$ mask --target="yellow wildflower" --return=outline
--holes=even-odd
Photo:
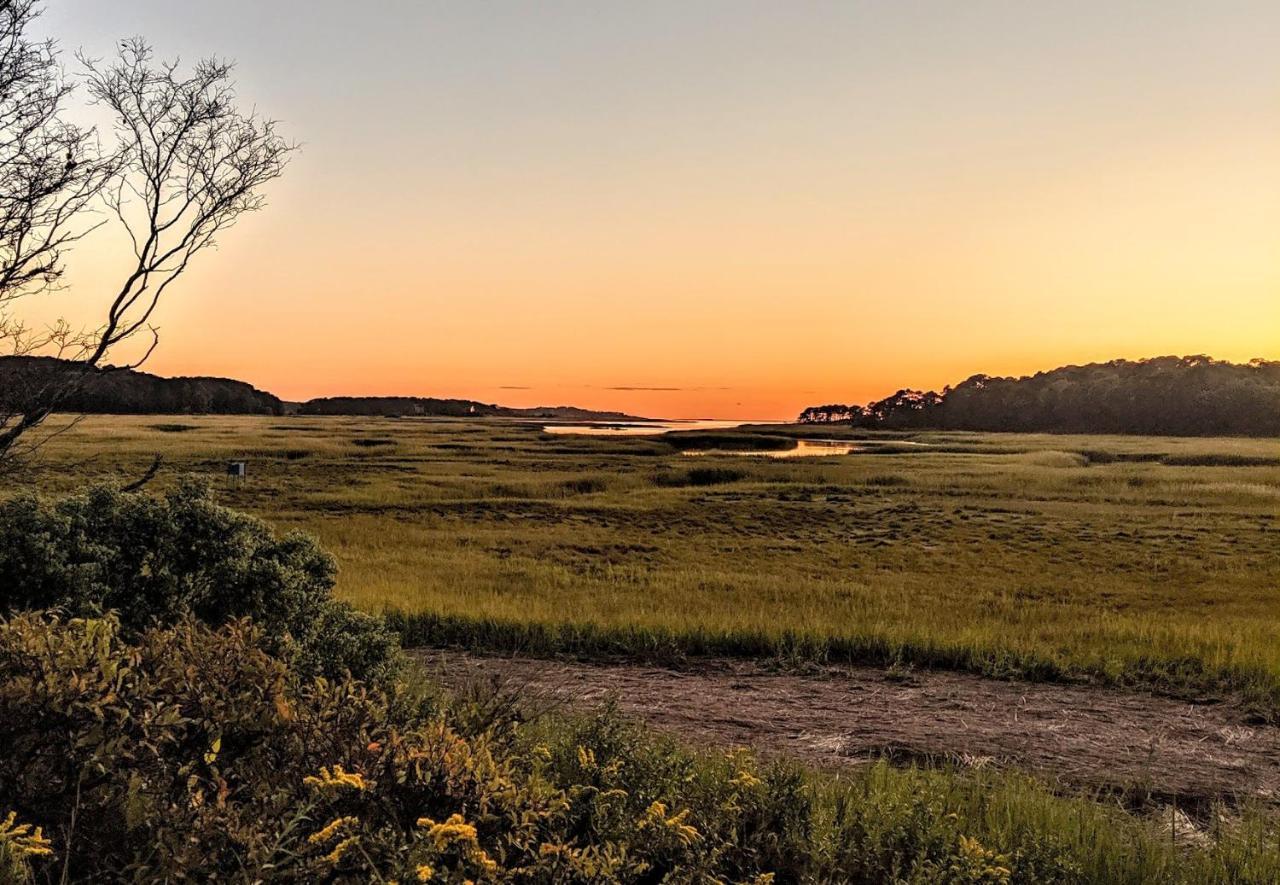
[[[687,808],[672,816],[668,816],[668,809],[662,802],[654,801],[646,811],[645,817],[640,821],[640,828],[651,826],[659,826],[671,832],[683,844],[687,846],[701,837],[697,829],[685,822],[690,813]]]
[[[310,836],[308,840],[310,844],[323,844],[328,842],[344,828],[358,824],[358,818],[350,816],[336,818],[319,831]]]
[[[19,858],[37,856],[46,856],[52,854],[51,843],[43,836],[42,827],[33,827],[29,824],[16,824],[16,812],[10,812],[4,820],[0,822],[0,845],[6,846],[11,854]]]
[[[351,836],[338,843],[330,853],[324,858],[327,862],[333,865],[338,864],[345,853],[352,847],[360,841],[360,836]]]
[[[427,817],[421,818],[417,821],[417,825],[428,830],[428,837],[432,839],[438,849],[442,849],[454,842],[458,841],[475,843],[477,836],[475,826],[467,824],[459,814],[453,814],[445,823],[438,823]]]
[[[369,788],[368,782],[358,773],[346,772],[341,765],[335,765],[331,771],[327,766],[321,768],[319,776],[309,776],[304,779],[304,783],[322,789],[334,789],[349,788],[359,791],[363,791]]]
[[[431,880],[434,874],[434,870],[431,866],[424,864],[417,866],[416,873],[419,882],[427,882]]]

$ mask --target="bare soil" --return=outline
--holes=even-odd
[[[414,654],[447,686],[494,680],[582,710],[613,700],[620,711],[692,742],[751,747],[767,756],[788,756],[819,767],[849,766],[882,757],[898,761],[944,761],[963,766],[1001,766],[1027,770],[1066,789],[1115,792],[1133,801],[1176,802],[1191,808],[1217,801],[1234,803],[1244,798],[1280,802],[1280,728],[1251,724],[1245,710],[1231,703],[1193,703],[1139,693],[1089,687],[995,681],[965,674],[920,671],[904,675],[873,668],[827,667],[804,673],[772,670],[756,663],[726,660],[699,661],[678,670],[623,663],[597,663],[478,655],[457,651],[417,650]]]

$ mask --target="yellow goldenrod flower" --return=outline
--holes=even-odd
[[[322,767],[319,776],[309,776],[304,779],[304,783],[322,789],[336,789],[349,788],[358,791],[363,791],[369,789],[369,785],[360,773],[346,772],[341,765],[335,765],[331,772],[328,767]]]
[[[18,858],[52,855],[51,843],[44,837],[41,827],[33,827],[29,824],[16,824],[16,812],[11,812],[0,823],[0,845],[6,846],[10,853]]]
[[[417,877],[419,882],[427,882],[432,879],[434,872],[433,868],[428,865],[424,864],[418,866],[416,870]]]
[[[669,830],[683,845],[688,845],[700,838],[700,834],[696,828],[684,822],[690,813],[688,809],[684,809],[673,816],[668,817],[668,809],[662,802],[654,801],[646,811],[645,817],[640,821],[640,828],[657,826]]]
[[[428,837],[434,842],[437,849],[442,849],[456,841],[475,843],[477,836],[475,826],[467,824],[459,814],[454,814],[445,823],[437,823],[433,820],[425,817],[418,820],[417,825],[428,830]]]
[[[310,836],[308,840],[310,844],[323,844],[329,842],[342,829],[360,823],[356,817],[347,816],[336,818],[319,831]]]
[[[339,863],[344,854],[360,840],[360,836],[351,836],[338,843],[330,853],[324,858],[328,863],[335,865]]]

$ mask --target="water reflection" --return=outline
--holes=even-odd
[[[543,426],[543,431],[550,434],[633,436],[659,435],[671,431],[704,430],[721,430],[737,428],[749,423],[756,424],[763,422],[752,422],[713,420],[677,420],[673,421],[628,422],[598,422],[575,424],[552,424]]]
[[[798,440],[794,448],[775,450],[683,450],[682,455],[693,457],[718,456],[740,456],[782,459],[806,457],[821,457],[847,455],[861,449],[860,445],[838,440]]]

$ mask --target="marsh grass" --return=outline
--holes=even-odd
[[[143,418],[90,417],[51,445],[39,484],[51,491],[134,478],[161,452],[168,467],[160,486],[186,471],[211,477],[223,502],[316,534],[340,561],[339,595],[363,607],[393,612],[410,640],[552,653],[619,654],[666,659],[709,653],[947,667],[1000,676],[1135,685],[1180,695],[1241,694],[1272,720],[1280,707],[1280,450],[1276,441],[942,433],[880,435],[821,427],[823,438],[862,439],[865,454],[774,462],[764,457],[704,455],[695,469],[671,445],[644,438],[552,437],[527,423],[402,419],[192,417],[193,430],[164,434]],[[234,488],[222,482],[223,463],[232,457],[249,457],[250,481]],[[810,436],[812,428],[770,428],[770,438]]]
[[[771,802],[766,812],[789,860],[778,881],[900,882],[1129,883],[1271,883],[1280,878],[1280,833],[1275,817],[1267,809],[1206,807],[1190,815],[1170,805],[1134,815],[1102,795],[1069,797],[1053,794],[1044,784],[1022,774],[983,767],[901,767],[882,761],[839,773],[806,771],[782,762],[757,769]],[[692,752],[668,739],[623,723],[607,710],[594,716],[547,715],[533,718],[516,738],[517,747],[545,746],[565,779],[582,778],[573,761],[578,747],[587,747],[598,764],[620,765],[620,781],[651,796],[679,796],[695,808],[716,783],[733,779],[749,757],[737,752]],[[967,858],[956,863],[957,847]]]

